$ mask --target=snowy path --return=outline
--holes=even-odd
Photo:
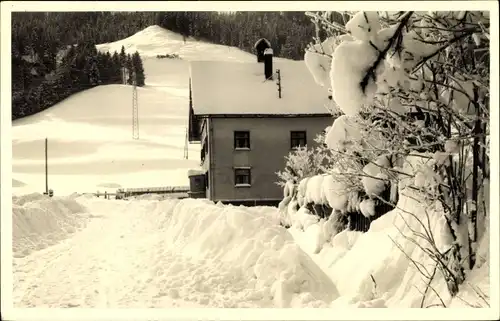
[[[221,263],[192,259],[175,252],[166,243],[159,215],[151,215],[158,203],[152,202],[142,202],[140,210],[126,202],[103,200],[86,204],[94,217],[85,229],[76,233],[70,238],[58,244],[19,259],[14,259],[14,303],[16,307],[83,307],[108,308],[133,307],[137,308],[200,307],[272,307],[272,301],[260,293],[241,276],[241,272]]]

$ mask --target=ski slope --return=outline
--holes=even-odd
[[[45,190],[44,163],[44,138],[48,137],[49,185],[57,195],[68,195],[75,192],[113,191],[120,187],[141,187],[179,185],[188,185],[187,172],[189,168],[197,168],[199,163],[199,145],[188,146],[188,159],[184,159],[188,110],[188,64],[190,60],[225,60],[245,62],[255,61],[255,56],[237,49],[188,39],[185,44],[181,36],[157,26],[151,26],[128,38],[113,43],[97,45],[99,51],[119,51],[124,44],[127,53],[138,51],[142,54],[146,78],[146,86],[138,88],[139,124],[140,140],[132,140],[132,86],[112,85],[100,86],[78,93],[42,112],[13,122],[12,133],[12,153],[13,193],[18,194],[41,192]],[[156,54],[177,53],[183,59],[157,59]]]

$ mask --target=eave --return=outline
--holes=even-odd
[[[239,114],[234,113],[230,114],[197,114],[193,117],[202,118],[300,118],[323,117],[332,117],[331,113],[326,113],[304,114],[262,114],[258,113],[252,114]]]

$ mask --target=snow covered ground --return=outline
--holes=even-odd
[[[339,295],[332,282],[295,243],[291,235],[278,224],[276,209],[265,207],[248,208],[216,205],[205,200],[167,200],[147,199],[124,201],[106,200],[93,197],[79,196],[52,199],[39,194],[15,198],[16,210],[31,216],[14,215],[13,221],[15,252],[18,257],[14,258],[14,303],[16,307],[158,308],[175,307],[278,307],[325,306]],[[32,243],[40,239],[49,238],[50,233],[59,235],[59,243],[49,247],[32,248]],[[25,222],[33,216],[38,216],[38,220],[31,219],[32,225]],[[58,213],[58,220],[50,220],[54,213]],[[34,210],[43,206],[44,212]]]
[[[399,241],[410,256],[427,264],[414,246],[396,235],[399,211],[394,211],[377,220],[368,233],[343,231],[329,240],[322,237],[326,222],[318,222],[301,231],[294,226],[288,230],[280,226],[278,209],[269,207],[238,207],[215,204],[206,200],[162,200],[154,196],[123,201],[76,195],[52,199],[37,193],[14,198],[14,218],[13,300],[15,307],[60,308],[70,307],[89,308],[152,308],[193,307],[232,308],[309,307],[339,309],[349,307],[389,307],[398,308],[419,307],[422,295],[418,291],[423,284],[419,274],[389,237]],[[445,285],[438,278],[434,286],[449,307],[466,308],[468,304],[484,308],[486,304],[478,293],[490,296],[488,238],[483,238],[480,247],[480,267],[472,271],[458,298],[452,299],[445,295]],[[427,306],[438,299],[432,295],[428,295]],[[419,206],[408,199],[406,206]]]

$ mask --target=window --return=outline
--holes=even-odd
[[[250,186],[251,184],[251,175],[250,168],[235,168],[234,172],[235,174],[235,186]]]
[[[249,149],[250,147],[250,132],[248,131],[235,131],[234,134],[234,148],[237,149]]]
[[[305,147],[307,143],[306,136],[306,131],[291,131],[291,149],[296,148],[300,146]]]

